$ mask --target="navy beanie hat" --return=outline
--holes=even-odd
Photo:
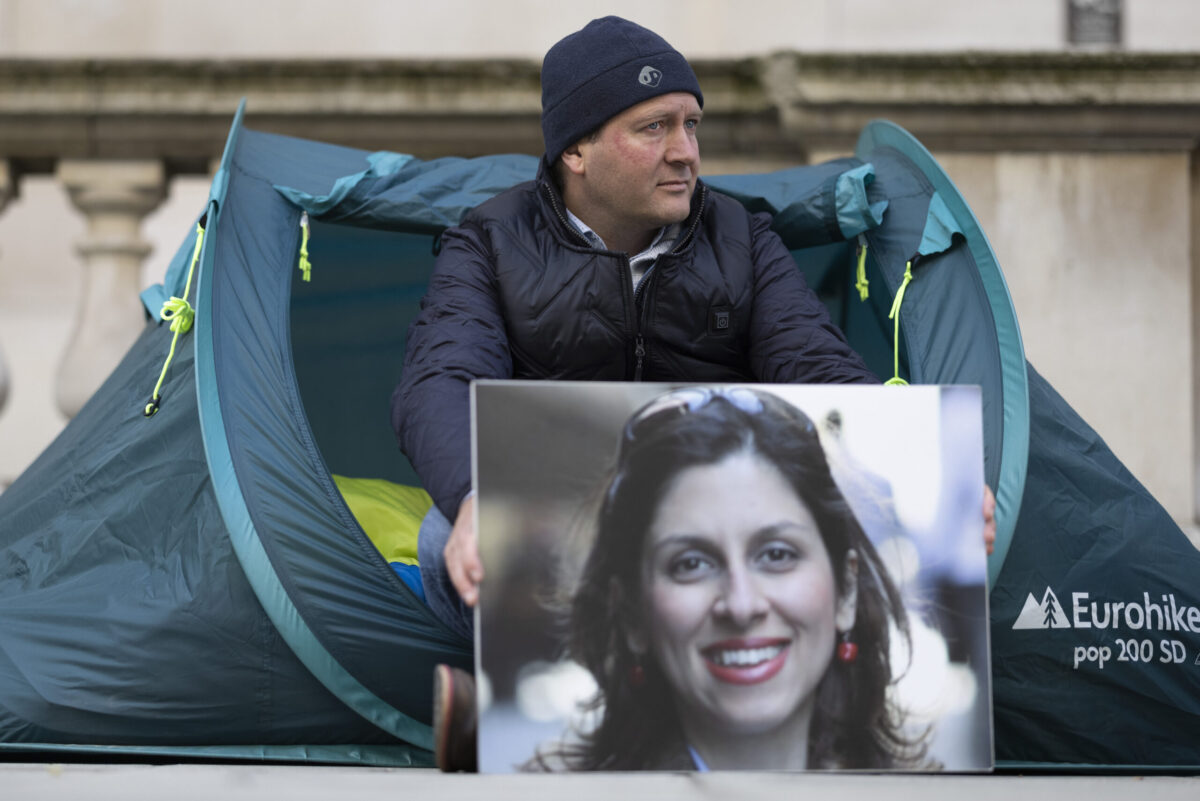
[[[703,97],[696,76],[685,58],[661,37],[645,28],[615,15],[594,20],[579,31],[562,39],[547,52],[542,65],[542,125],[547,161],[552,165],[565,149],[626,109],[643,101],[671,92],[690,92],[703,108]]]

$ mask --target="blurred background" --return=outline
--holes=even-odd
[[[540,151],[538,69],[546,48],[593,17],[615,12],[656,30],[692,60],[707,96],[702,148],[706,174],[765,171],[850,154],[863,123],[884,116],[908,128],[932,150],[972,205],[999,256],[1013,296],[1029,358],[1194,537],[1200,489],[1200,246],[1200,5],[1188,0],[978,0],[970,4],[928,0],[612,0],[608,2],[316,0],[0,0],[0,490],[12,481],[59,431],[116,363],[145,321],[137,292],[158,280],[207,196],[209,178],[240,98],[248,98],[248,127],[375,150],[394,150],[426,157]]]

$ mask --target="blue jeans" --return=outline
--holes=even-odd
[[[464,604],[449,578],[443,553],[453,526],[434,504],[422,521],[418,534],[418,558],[427,604],[441,622],[457,634],[473,642],[474,638],[474,610]]]

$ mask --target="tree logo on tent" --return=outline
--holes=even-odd
[[[1012,629],[1029,629],[1072,628],[1067,615],[1053,591],[1047,586],[1039,604],[1033,593],[1029,593],[1021,612],[1013,625]]]

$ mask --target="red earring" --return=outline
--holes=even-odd
[[[634,663],[629,669],[629,682],[632,687],[639,688],[645,684],[645,673],[641,663]]]
[[[858,649],[858,645],[850,640],[850,631],[845,631],[841,633],[841,642],[837,644],[836,653],[837,659],[841,662],[848,664],[853,662],[857,659]]]

